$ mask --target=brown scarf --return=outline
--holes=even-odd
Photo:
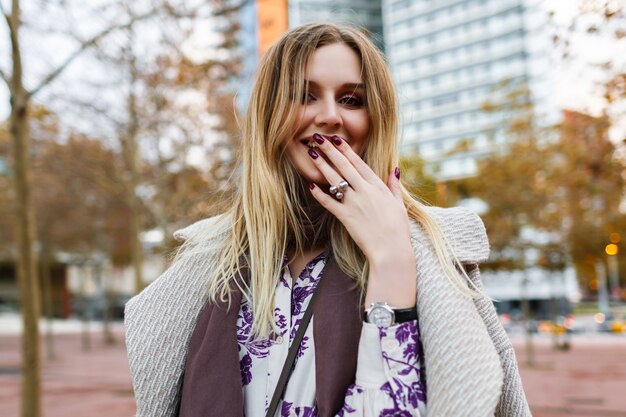
[[[225,303],[207,303],[200,315],[190,340],[184,373],[179,417],[244,417],[244,402],[236,334],[236,323],[242,296],[241,292],[233,285],[232,302],[230,310]],[[359,292],[354,280],[342,272],[331,253],[321,279],[325,280],[313,308],[314,317],[313,332],[315,342],[316,384],[316,403],[320,417],[331,417],[336,415],[343,406],[346,390],[355,380],[358,351],[362,322]],[[306,207],[313,222],[304,222],[308,244],[328,236],[318,233],[313,233],[320,220],[321,207],[313,205]],[[248,277],[248,270],[242,269],[240,273],[243,278]]]

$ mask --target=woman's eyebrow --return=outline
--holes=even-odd
[[[340,87],[344,88],[361,89],[365,89],[365,84],[360,82],[347,82],[349,83],[345,83]],[[305,80],[305,84],[306,84],[312,87],[318,88],[319,84],[316,82],[312,80]]]

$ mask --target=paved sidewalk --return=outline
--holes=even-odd
[[[57,359],[53,361],[43,360],[42,381],[42,417],[125,417],[134,416],[135,406],[121,328],[118,324],[115,328],[116,345],[110,346],[105,345],[102,332],[91,332],[91,350],[87,352],[82,351],[80,334],[73,333],[56,335],[55,340]],[[20,341],[18,337],[4,335],[0,337],[0,417],[19,417],[20,389],[19,367],[20,361]],[[44,346],[42,346],[42,358],[45,358]]]
[[[538,337],[535,342],[536,356],[536,366],[530,369],[524,365],[525,357],[522,340],[516,337],[514,341],[517,351],[524,386],[535,417],[626,417],[626,338],[618,336],[575,336],[571,351],[565,352],[552,350],[549,339]],[[44,361],[43,372],[43,417],[133,417],[135,408],[120,324],[114,328],[118,343],[113,346],[105,346],[101,332],[92,332],[92,349],[88,352],[82,352],[80,335],[75,333],[56,335],[56,348],[58,359],[52,362]],[[0,335],[0,417],[19,417],[19,362],[19,339],[16,335]]]
[[[560,351],[552,349],[550,338],[539,338],[534,342],[535,350],[535,365],[531,368],[525,365],[526,355],[522,340],[514,340],[523,383],[534,417],[570,417],[574,416],[597,417],[626,417],[626,337],[622,335],[595,335],[589,336],[579,335],[573,339],[571,351]]]

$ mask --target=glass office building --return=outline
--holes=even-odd
[[[368,29],[376,43],[382,48],[384,47],[383,37],[382,4],[382,0],[288,0],[289,16],[289,26],[293,27],[301,24],[313,22],[329,22],[354,24]]]
[[[402,153],[416,152],[425,159],[430,173],[441,181],[470,176],[476,173],[476,161],[507,140],[504,134],[496,128],[502,125],[500,114],[481,111],[482,105],[491,97],[503,80],[527,83],[537,114],[551,120],[559,115],[554,96],[551,69],[552,43],[549,32],[549,18],[540,0],[385,0],[383,4],[383,18],[386,49],[399,93],[402,112],[401,117]]]

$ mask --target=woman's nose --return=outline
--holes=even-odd
[[[338,106],[334,101],[328,102],[320,103],[315,119],[315,123],[318,125],[339,126],[342,124],[342,121]]]

